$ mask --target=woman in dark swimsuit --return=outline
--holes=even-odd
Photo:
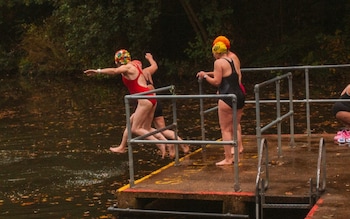
[[[223,36],[219,36],[215,38],[212,44],[213,47],[217,42],[221,42],[224,43],[227,48],[227,56],[233,60],[234,68],[237,73],[239,82],[239,85],[244,95],[246,94],[246,91],[244,86],[242,83],[242,76],[240,68],[240,61],[238,57],[235,53],[230,50],[231,46],[230,40],[227,37]],[[237,135],[238,147],[239,153],[242,153],[244,149],[243,146],[242,136],[241,129],[241,125],[239,122],[237,125]],[[234,149],[232,146],[231,151],[231,153],[234,154]]]
[[[213,56],[215,57],[214,68],[213,72],[207,72],[201,71],[197,73],[197,77],[205,79],[209,83],[214,86],[218,87],[218,94],[235,94],[237,97],[237,124],[239,124],[242,116],[245,99],[242,89],[240,88],[240,84],[241,74],[235,70],[234,65],[234,61],[228,56],[228,52],[227,48],[224,43],[220,42],[216,42],[212,48]],[[230,100],[222,99],[218,99],[218,110],[219,122],[223,141],[233,141],[233,123],[232,104]],[[232,145],[224,145],[225,155],[225,159],[215,164],[219,166],[224,165],[230,165],[234,162],[233,157],[231,151]]]

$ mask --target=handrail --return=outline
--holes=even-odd
[[[269,165],[268,148],[267,139],[263,138],[260,145],[259,149],[258,158],[258,165],[255,189],[256,187],[255,194],[256,214],[256,219],[259,219],[260,213],[259,215],[260,209],[260,203],[261,205],[260,198],[260,192],[261,190],[265,191],[268,188],[269,184]],[[263,158],[263,153],[265,150],[265,164],[264,162],[265,167],[265,171],[261,170],[263,163],[262,164]],[[263,181],[261,176],[264,171],[265,175],[265,176]],[[262,188],[258,187],[261,185]]]
[[[320,193],[325,191],[326,185],[326,151],[325,142],[323,138],[321,138],[319,144],[319,151],[317,167],[316,182],[316,189],[317,195],[320,195]],[[321,184],[322,182],[322,186]]]
[[[237,120],[236,116],[237,112],[237,99],[236,95],[232,94],[218,94],[196,95],[163,95],[150,96],[144,94],[155,93],[171,88],[174,92],[174,85],[141,93],[131,95],[127,95],[124,97],[125,101],[126,116],[128,133],[128,141],[127,141],[129,149],[128,151],[129,159],[130,187],[133,187],[135,185],[133,160],[132,145],[134,143],[152,143],[150,144],[162,143],[166,144],[173,143],[176,145],[175,166],[179,164],[178,148],[178,144],[201,144],[226,145],[228,144],[233,145],[235,151],[234,162],[234,187],[233,185],[235,191],[240,191],[239,178],[238,156],[237,133]],[[233,124],[233,141],[212,141],[201,139],[203,140],[168,140],[164,141],[160,140],[155,141],[149,140],[143,140],[147,137],[153,134],[161,132],[163,130],[158,130],[138,137],[132,138],[130,116],[130,107],[129,100],[136,99],[171,99],[173,102],[173,124],[170,126],[177,129],[177,113],[176,100],[183,99],[197,99],[201,100],[206,99],[210,99],[231,98],[233,105],[232,110],[233,116],[232,120]],[[175,130],[175,139],[177,139],[177,133]]]
[[[253,68],[241,68],[241,72],[250,71],[263,71],[280,70],[294,70],[299,69],[303,70],[308,69],[314,69],[331,68],[348,67],[350,67],[350,64],[337,64],[335,65],[322,65],[312,66],[308,65],[302,66],[296,66],[278,67],[271,67]]]
[[[241,72],[262,71],[268,71],[289,70],[304,70],[305,76],[305,99],[306,105],[305,103],[306,109],[306,122],[307,127],[306,131],[308,136],[311,136],[311,129],[310,104],[309,79],[310,69],[314,69],[335,68],[343,68],[350,67],[350,64],[342,64],[338,65],[322,65],[312,66],[308,65],[304,66],[297,66],[277,67],[273,67],[253,68],[241,68]],[[251,101],[246,101],[247,104]]]
[[[214,218],[227,218],[240,219],[249,218],[249,215],[237,214],[226,213],[226,214],[215,213],[195,212],[174,211],[155,210],[139,209],[129,209],[131,208],[126,209],[113,207],[109,207],[108,209],[109,211],[127,213],[142,214],[142,216],[147,215],[166,215],[175,216],[173,215],[180,216],[187,216],[200,217],[209,218],[207,217]]]
[[[290,134],[291,138],[290,145],[294,146],[294,118],[293,103],[292,80],[292,73],[290,72],[280,76],[276,76],[276,77],[258,84],[256,84],[254,88],[256,105],[255,104],[256,112],[256,128],[257,146],[259,146],[262,137],[262,133],[272,126],[277,124],[278,146],[278,156],[281,157],[281,143],[282,145],[281,136],[281,121],[286,118],[290,117]],[[272,83],[275,82],[276,86],[276,114],[276,119],[263,127],[261,126],[260,113],[260,89]],[[289,111],[285,114],[281,116],[280,97],[280,81],[286,78],[288,79],[289,101]]]

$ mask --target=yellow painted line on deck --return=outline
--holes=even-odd
[[[168,168],[172,166],[174,166],[175,162],[173,161],[167,165],[155,171],[154,171],[147,175],[142,178],[135,181],[135,184],[137,184],[147,179],[148,179],[154,175],[155,175]],[[180,162],[184,160],[186,158],[201,151],[203,149],[201,148],[200,148],[195,151],[190,153],[179,159]],[[130,188],[130,184],[128,184],[118,189],[117,192],[120,192],[125,190],[129,188]],[[171,184],[170,181],[166,183],[164,181],[163,183],[159,182],[159,184]],[[174,181],[173,179],[172,183],[173,183],[177,180]],[[177,183],[179,183],[178,180]]]

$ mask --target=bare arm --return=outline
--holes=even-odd
[[[97,74],[106,74],[111,75],[125,73],[127,74],[128,73],[130,69],[130,65],[123,65],[121,66],[116,68],[112,68],[94,69],[89,69],[84,71],[85,74],[89,76],[91,76]]]
[[[150,53],[146,53],[145,57],[148,61],[150,64],[151,65],[143,69],[144,72],[146,72],[146,71],[150,73],[152,75],[158,70],[158,66],[156,61],[153,58],[152,54]]]
[[[350,84],[346,86],[342,92],[341,95],[344,95],[345,93],[350,94]]]
[[[207,72],[201,71],[197,73],[197,77],[201,78],[205,78],[207,81],[209,83],[214,86],[219,86],[222,80],[223,71],[222,66],[222,60],[218,59],[214,61],[214,68],[213,72]]]

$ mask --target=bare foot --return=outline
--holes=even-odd
[[[126,148],[122,146],[117,146],[119,147],[110,147],[110,151],[111,151],[115,153],[126,153]]]
[[[166,152],[165,146],[163,143],[162,145],[158,146],[160,145],[157,145],[160,150],[161,154],[161,157],[164,158],[165,158]]]
[[[234,152],[234,147],[232,147],[231,149],[231,153],[233,156]],[[241,148],[239,150],[240,155],[242,152],[243,154],[243,150],[245,149]]]
[[[184,153],[186,154],[190,152],[190,149],[188,145],[181,144],[181,146],[183,150]]]
[[[176,157],[175,156],[175,148],[173,144],[169,144],[171,145],[167,145],[169,153],[169,157],[172,158]]]
[[[234,164],[233,163],[233,160],[232,159],[226,160],[228,159],[225,159],[221,161],[216,163],[217,166],[230,165]]]

